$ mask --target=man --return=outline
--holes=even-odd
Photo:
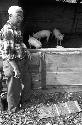
[[[8,111],[12,112],[16,111],[19,105],[20,99],[20,94],[21,96],[21,103],[25,102],[30,97],[31,93],[31,76],[28,67],[28,53],[27,48],[23,42],[23,40],[21,30],[21,23],[23,20],[23,11],[21,7],[17,6],[11,6],[8,10],[9,15],[9,19],[6,24],[5,24],[1,30],[1,43],[0,41],[1,45],[1,49],[3,61],[3,68],[4,74],[7,80],[6,79],[7,89],[7,97],[8,107]],[[21,84],[25,85],[24,86],[23,91]]]

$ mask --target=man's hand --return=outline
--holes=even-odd
[[[18,69],[14,69],[14,73],[15,73],[14,77],[17,78],[21,77],[20,76],[20,71]]]
[[[9,62],[13,68],[14,73],[14,77],[19,78],[20,76],[20,72],[18,67],[14,60],[13,61],[9,61]]]

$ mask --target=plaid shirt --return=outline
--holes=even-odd
[[[0,47],[2,55],[3,60],[4,59],[13,60],[15,58],[20,58],[20,59],[24,58],[27,52],[27,48],[25,44],[23,42],[22,33],[21,35],[21,30],[20,29],[16,29],[16,27],[12,25],[8,20],[7,22],[3,27],[0,32]]]

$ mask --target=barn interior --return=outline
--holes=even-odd
[[[0,28],[5,24],[8,17],[7,11],[9,6],[18,4],[23,7],[24,11],[24,21],[23,25],[24,37],[24,41],[28,48],[29,48],[28,39],[30,34],[30,36],[32,36],[34,32],[35,33],[42,30],[49,30],[52,32],[55,28],[59,29],[62,34],[64,34],[64,37],[62,42],[62,46],[66,48],[80,48],[82,45],[82,25],[82,5],[80,1],[79,0],[76,2],[72,3],[71,1],[67,2],[58,1],[52,0],[43,0],[35,1],[37,0],[31,1],[33,0],[28,0],[28,2],[24,0],[16,0],[11,2],[8,0],[1,0],[0,3],[0,9],[1,7],[0,14],[1,15],[0,22]],[[55,48],[57,44],[57,40],[55,38],[51,32],[49,39],[47,44],[45,39],[42,39],[42,48]]]
[[[27,4],[25,0],[23,1],[25,2],[21,2],[21,0],[19,0],[19,4],[22,6],[23,6],[25,13],[24,33],[24,41],[26,42],[30,33],[31,36],[32,34],[37,32],[41,30],[50,30],[52,32],[54,28],[55,28],[59,29],[62,34],[64,34],[64,38],[62,42],[62,46],[66,48],[80,48],[82,45],[82,34],[81,36],[82,30],[82,9],[81,5],[82,6],[79,0],[78,1],[77,3],[71,3],[59,1],[51,0],[43,0],[37,1],[35,0],[34,2],[29,0]],[[45,40],[42,41],[43,47],[44,48],[55,48],[57,44],[57,41],[53,35],[51,33],[49,40],[47,44]]]
[[[72,89],[70,89],[70,87],[65,88],[70,91],[81,91],[81,64],[82,60],[81,58],[82,34],[82,6],[81,1],[68,1],[70,2],[65,1],[45,0],[36,1],[29,0],[28,3],[24,0],[22,3],[22,0],[19,0],[18,3],[24,10],[24,20],[23,27],[24,41],[28,48],[29,48],[28,39],[29,39],[29,35],[33,37],[33,33],[37,33],[38,31],[45,30],[50,30],[51,32],[48,42],[47,42],[45,38],[41,40],[42,45],[42,49],[40,49],[38,50],[33,47],[30,51],[34,53],[34,57],[32,61],[33,65],[38,65],[38,63],[42,70],[38,71],[43,73],[41,73],[41,78],[39,77],[41,80],[41,87],[42,85],[44,89],[46,85],[51,86],[57,85],[56,88],[58,85],[61,86],[71,86]],[[64,34],[64,37],[62,41],[61,42],[62,50],[61,48],[57,49],[57,41],[56,36],[55,38],[52,32],[56,27],[59,31],[60,29],[61,34]],[[38,82],[34,85],[38,86]],[[41,62],[42,63],[38,62],[38,58]],[[37,77],[37,73],[35,73],[36,75]],[[38,53],[41,52],[41,54]],[[79,64],[78,62],[79,59]],[[41,67],[40,65],[41,63]],[[62,87],[61,88],[62,91]]]

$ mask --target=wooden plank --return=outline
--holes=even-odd
[[[41,83],[41,78],[40,73],[36,74],[32,74],[32,88],[34,89],[38,89],[42,88]]]
[[[41,71],[41,85],[42,89],[45,89],[46,87],[46,67],[45,58],[45,54],[43,53],[41,53],[41,59],[40,63],[41,69],[40,67]]]
[[[81,73],[79,72],[75,73],[71,72],[64,72],[60,73],[62,72],[58,73],[48,73],[50,72],[46,73],[46,85],[82,85],[82,71]]]
[[[36,53],[31,53],[31,57],[30,64],[33,65],[39,65],[40,63],[40,54],[37,52],[38,53],[34,52]]]
[[[45,63],[43,55],[40,51],[38,52],[37,50],[35,51],[36,50],[32,51],[31,49],[32,58],[30,64],[31,71],[32,77],[32,88],[35,89],[45,88],[46,86],[46,77],[45,64],[44,66]]]
[[[72,71],[73,72],[81,70],[82,72],[82,54],[70,54],[66,55],[56,54],[49,55],[51,54],[46,54],[45,60],[46,62],[46,72],[57,72],[55,71],[61,72],[68,71],[66,72]]]
[[[79,84],[77,85],[82,85],[82,53],[77,53],[79,54],[46,54],[45,58],[46,64],[46,85],[75,85]]]

